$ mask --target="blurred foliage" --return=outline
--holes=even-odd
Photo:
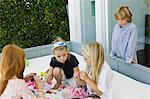
[[[23,48],[27,48],[35,46],[43,45],[51,43],[51,42],[55,36],[60,36],[66,40],[69,40],[69,29],[67,13],[66,8],[67,0],[0,0],[0,53],[5,44],[14,43]]]

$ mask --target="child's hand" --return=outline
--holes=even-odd
[[[75,71],[73,76],[76,78],[80,79],[80,71],[76,72]]]
[[[137,64],[139,62],[136,60],[132,60],[131,64],[132,63]]]
[[[42,81],[41,80],[38,76],[34,76],[34,79],[38,89],[42,90],[43,89],[42,85]]]
[[[30,73],[26,75],[25,74],[24,80],[27,81],[32,80],[34,78],[32,77],[36,75],[36,73]]]
[[[80,73],[80,78],[84,80],[85,81],[89,78],[86,72],[82,71]]]
[[[44,76],[44,80],[48,83],[50,83],[53,77],[52,76],[52,75],[45,74]]]

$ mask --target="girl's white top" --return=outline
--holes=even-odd
[[[101,69],[101,71],[99,75],[99,79],[97,84],[98,88],[103,94],[101,95],[101,99],[112,99],[112,97],[110,93],[110,90],[112,86],[113,73],[110,67],[106,61],[105,61]],[[87,86],[88,90],[91,90],[90,86],[88,84]],[[90,77],[91,74],[91,71],[88,73]],[[95,92],[89,91],[91,94]]]

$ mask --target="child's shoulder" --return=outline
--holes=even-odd
[[[11,79],[10,81],[9,79],[9,84],[13,85],[22,86],[26,84],[26,82],[22,79]]]
[[[77,57],[76,56],[70,53],[69,54],[69,58],[73,59]]]
[[[56,57],[52,57],[51,60],[52,61],[57,61]]]
[[[109,64],[105,61],[104,62],[104,63],[102,67],[102,69],[111,70],[111,68]]]
[[[78,60],[75,55],[69,53],[68,60],[71,61],[78,61]]]
[[[117,22],[114,26],[114,28],[120,28],[119,22],[118,24]]]
[[[69,53],[70,57],[74,57],[76,56],[71,53]]]
[[[130,23],[130,27],[133,28],[137,28],[135,24],[134,23]]]
[[[102,71],[101,69],[102,74],[104,74],[108,75],[110,80],[113,78],[113,72],[109,64],[105,61],[102,67]]]
[[[10,79],[10,81],[17,82],[25,83],[26,82],[22,79]]]

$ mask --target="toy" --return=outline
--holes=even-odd
[[[29,61],[27,60],[25,60],[25,67],[28,67],[29,65]]]
[[[86,99],[87,95],[88,97],[88,92],[83,89],[84,88],[79,87],[75,84],[74,84],[71,86],[66,87],[63,91],[63,95],[62,93],[63,97],[65,97],[66,99],[70,98],[68,99],[73,99],[71,98],[76,99]]]
[[[36,82],[33,82],[30,80],[26,82],[27,85],[31,90],[34,94],[37,94],[37,87],[35,83]]]
[[[80,78],[80,71],[79,71],[75,73],[74,76],[76,78]]]
[[[40,76],[45,76],[43,75],[47,73],[43,72],[40,72]]]

